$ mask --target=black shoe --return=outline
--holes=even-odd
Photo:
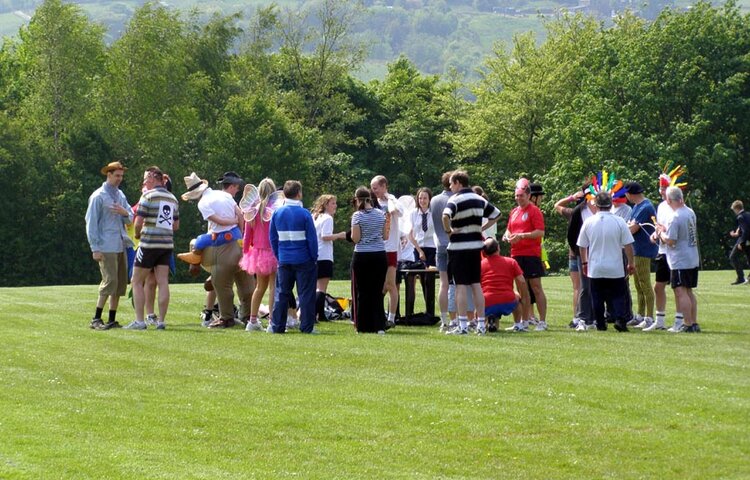
[[[95,319],[92,319],[90,324],[90,328],[96,330],[103,330],[104,328],[104,324],[102,320],[97,318],[93,318]]]
[[[734,282],[733,282],[729,285],[738,285],[743,284],[745,283],[745,279],[739,279]]]
[[[497,317],[493,315],[488,315],[486,319],[487,321],[487,331],[490,332],[497,332],[498,328],[497,323],[498,325]]]
[[[694,323],[693,326],[694,332],[696,333],[700,333],[701,331],[700,327],[698,323]]]
[[[628,332],[628,329],[625,321],[618,320],[614,322],[614,328],[619,332]]]
[[[116,321],[112,321],[105,323],[101,329],[102,330],[107,330],[111,329],[122,328],[122,326]]]

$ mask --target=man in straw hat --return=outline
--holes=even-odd
[[[158,288],[158,298],[159,318],[156,329],[164,330],[166,316],[170,299],[169,280],[170,263],[174,247],[173,240],[174,233],[179,227],[179,212],[177,199],[164,187],[164,173],[157,167],[153,166],[146,169],[143,178],[143,184],[147,190],[141,196],[135,218],[135,238],[140,240],[134,263],[131,282],[136,319],[124,328],[132,330],[143,330],[147,329],[144,317],[145,293],[145,281],[153,270]]]
[[[102,278],[99,288],[99,295],[94,316],[90,325],[91,329],[104,330],[121,326],[116,320],[116,313],[120,297],[125,294],[128,282],[125,249],[132,245],[124,226],[133,222],[132,210],[124,194],[119,188],[127,169],[119,162],[112,162],[101,169],[101,173],[107,177],[101,187],[94,191],[89,198],[85,219],[87,236],[94,260],[98,262]],[[101,317],[107,297],[110,301],[108,323],[104,323]]]
[[[240,317],[244,319],[249,315],[251,295],[254,287],[252,277],[239,267],[242,251],[237,241],[242,238],[242,230],[244,226],[244,218],[234,198],[243,187],[244,181],[237,173],[229,171],[216,181],[222,187],[221,191],[208,188],[208,182],[199,178],[194,172],[189,176],[184,178],[187,190],[182,196],[183,201],[198,200],[198,208],[204,220],[208,221],[208,234],[199,236],[196,240],[196,248],[203,251],[199,257],[194,252],[178,256],[183,260],[193,263],[199,262],[203,268],[211,273],[211,279],[219,306],[219,318],[209,323],[209,328],[225,328],[235,326],[234,314],[233,283],[236,287],[240,302]]]

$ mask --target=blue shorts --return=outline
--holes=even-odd
[[[448,257],[447,250],[444,246],[437,249],[436,256],[436,263],[438,271],[443,272],[448,272]]]
[[[569,258],[569,272],[572,273],[576,272],[575,273],[579,272],[579,267],[577,258]]]
[[[509,303],[499,304],[492,305],[485,308],[485,316],[493,315],[497,317],[506,316],[511,314],[515,310],[518,305],[519,301],[514,301]]]

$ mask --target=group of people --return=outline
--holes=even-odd
[[[389,191],[387,179],[380,174],[354,192],[350,229],[334,233],[334,219],[338,206],[335,195],[320,195],[309,212],[302,206],[302,183],[289,179],[280,190],[269,177],[254,187],[232,171],[218,178],[216,191],[194,173],[184,178],[186,190],[181,199],[195,202],[209,228],[193,240],[190,253],[178,255],[195,271],[208,271],[205,326],[222,329],[242,323],[248,331],[263,330],[260,312],[264,295],[268,292],[269,332],[282,333],[296,326],[298,310],[300,332],[315,333],[315,321],[323,319],[326,291],[333,274],[333,241],[347,240],[355,244],[351,264],[351,316],[357,332],[382,334],[396,324],[399,293],[397,274],[400,261],[418,261],[439,271],[440,331],[466,336],[472,329],[479,335],[496,330],[501,316],[513,316],[510,331],[547,330],[547,300],[542,284],[546,264],[544,216],[539,206],[545,192],[540,185],[521,178],[514,189],[516,206],[508,215],[507,226],[499,240],[510,245],[510,257],[502,256],[496,233],[501,214],[478,186],[471,187],[468,173],[459,169],[442,175],[443,192],[434,196],[428,188],[419,188],[413,212]],[[655,209],[638,182],[622,183],[599,173],[579,191],[555,203],[555,210],[568,219],[569,267],[574,290],[572,328],[605,330],[610,322],[620,332],[631,326],[647,331],[665,329],[666,285],[670,284],[675,294],[675,321],[670,332],[698,332],[697,303],[693,290],[697,286],[699,262],[695,213],[685,205],[681,185],[675,181],[683,171],[676,169],[659,177],[662,203]],[[142,330],[150,323],[163,330],[169,302],[168,275],[174,252],[173,234],[179,227],[179,202],[164,184],[165,175],[155,166],[144,171],[142,195],[136,208],[131,208],[119,186],[127,169],[118,161],[101,169],[107,180],[90,197],[86,216],[87,232],[94,260],[99,264],[102,277],[92,328],[104,330],[120,326],[115,317],[119,301],[131,282],[136,318],[124,328]],[[738,215],[737,251],[748,253],[748,234],[741,202],[732,205]],[[128,279],[127,250],[137,240],[132,273]],[[144,315],[158,288],[158,314]],[[633,305],[628,282],[634,276],[638,306]],[[651,263],[656,263],[656,284],[651,287]],[[102,317],[107,299],[110,309],[106,323]],[[134,225],[132,239],[127,235],[127,225]],[[234,298],[239,299],[239,312],[235,312]],[[210,316],[215,301],[219,312]]]

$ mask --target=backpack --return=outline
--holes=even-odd
[[[326,292],[324,307],[324,314],[328,320],[335,320],[351,318],[350,307],[350,300],[342,297],[334,297]]]

